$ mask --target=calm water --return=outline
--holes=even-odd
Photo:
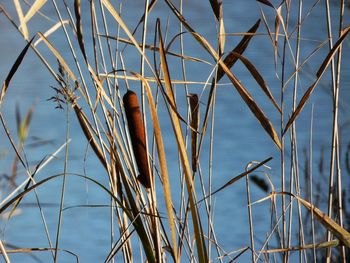
[[[217,188],[236,175],[244,171],[246,164],[253,160],[260,161],[270,156],[274,156],[269,173],[278,190],[279,184],[279,162],[278,151],[231,85],[223,85],[217,91],[213,168],[213,189]],[[54,152],[65,140],[66,118],[64,111],[55,109],[54,103],[47,100],[55,94],[50,87],[55,83],[33,52],[29,52],[14,78],[6,95],[2,111],[12,135],[16,134],[15,109],[18,104],[23,115],[32,104],[35,108],[25,154],[27,162],[34,167],[41,159]],[[110,238],[109,209],[105,207],[97,208],[78,207],[64,210],[63,215],[62,232],[60,242],[60,246],[79,255],[81,262],[102,262],[109,251]],[[249,245],[245,185],[243,180],[216,195],[214,203],[215,214],[214,221],[218,241],[227,253]],[[329,75],[327,73],[297,121],[298,131],[298,140],[300,152],[308,145],[310,127],[311,105],[314,105],[313,149],[315,158],[319,157],[320,149],[330,143],[332,112]],[[19,215],[14,216],[9,222],[2,218],[0,237],[10,245],[18,247],[49,247],[39,211],[35,205],[35,195],[31,194],[24,199]],[[85,157],[86,142],[73,115],[70,120],[71,132],[69,171],[73,173],[86,174],[108,186],[108,178],[90,151]],[[255,36],[245,54],[254,64],[262,74],[278,101],[280,88],[273,63],[273,50],[266,36]],[[227,33],[247,31],[260,16],[259,7],[254,0],[248,1],[224,1],[225,28]],[[65,207],[84,205],[109,204],[109,197],[98,188],[81,179],[72,177],[67,180]],[[18,34],[0,12],[0,52],[1,56],[0,79],[4,80],[12,64],[25,44]],[[186,1],[184,5],[184,15],[195,29],[203,35],[215,46],[216,38],[216,30],[213,16],[209,1]],[[301,61],[327,37],[324,6],[315,6],[310,16],[305,20],[302,31],[302,46]],[[43,209],[52,241],[55,240],[61,184],[61,179],[50,182],[36,192],[43,204]],[[233,70],[264,110],[277,128],[280,120],[277,112],[270,104],[242,65],[237,63]],[[349,51],[350,43],[348,39],[344,46],[344,51],[341,99],[341,124],[349,120],[350,76]],[[169,18],[169,39],[180,31],[178,24],[164,3],[160,1],[149,18],[150,27],[149,44],[153,41],[154,24],[157,17],[161,17],[163,29]],[[165,130],[164,135],[167,147],[169,170],[173,171],[172,184],[179,184],[176,149],[166,111],[160,119]],[[310,61],[300,75],[299,95],[304,92],[314,79],[314,71],[321,64],[328,48],[324,47]],[[253,213],[258,245],[268,229],[269,212],[268,203],[254,206]],[[3,129],[1,127],[0,154],[0,165],[1,183],[5,185],[4,175],[10,174],[13,155]],[[143,6],[142,1],[127,1],[124,6],[123,18],[132,29],[142,13]],[[188,62],[186,66],[188,79],[195,81],[206,81],[213,67],[207,65]],[[184,34],[185,54],[212,61],[189,34]],[[38,180],[63,171],[64,152],[57,157],[36,176]],[[33,257],[19,254],[10,256],[13,262],[35,262],[34,255],[44,262],[51,261],[50,253],[34,253]],[[133,49],[128,48],[124,55],[127,68],[137,70],[140,61]],[[71,58],[62,32],[52,37],[52,41],[67,58]],[[185,96],[183,87],[179,85],[175,88],[179,101],[180,113],[185,115]],[[208,169],[208,142],[204,144],[202,165],[203,175],[207,179]],[[189,86],[190,91],[202,94],[201,101],[205,107],[209,87],[203,90],[203,86]],[[240,37],[227,36],[225,50],[229,51],[239,42]],[[181,79],[180,66],[170,67],[171,74],[174,79]],[[42,19],[34,17],[29,25],[38,30],[42,27]],[[59,262],[73,262],[74,258],[66,253],[60,253]],[[56,17],[49,0],[43,10],[48,16]],[[257,200],[265,194],[253,185],[252,199]],[[344,145],[349,142],[348,125],[342,131]],[[269,23],[273,26],[273,13],[264,7]],[[10,1],[0,1],[16,17]],[[311,1],[304,1],[304,15],[312,5]],[[25,179],[23,169],[19,168],[19,183]],[[333,4],[332,18],[336,19],[338,6]],[[286,88],[286,97],[290,98],[292,94],[292,85]],[[44,139],[45,143],[38,148],[32,145]],[[248,252],[239,262],[244,262],[250,258]],[[262,23],[259,32],[267,32]],[[345,15],[346,20],[345,24],[349,24],[349,15]],[[326,148],[325,156],[327,161],[329,149]],[[179,44],[175,43],[173,49],[178,50]],[[291,24],[295,24],[295,17],[291,17]],[[229,82],[225,77],[221,83]],[[174,189],[175,201],[178,193]],[[290,101],[285,108],[290,109]],[[174,62],[169,58],[170,66]],[[292,48],[296,44],[292,41]]]

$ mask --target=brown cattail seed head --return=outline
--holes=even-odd
[[[140,174],[138,178],[144,187],[149,188],[151,187],[151,181],[149,169],[148,164],[148,159],[146,147],[145,129],[143,124],[139,105],[137,96],[135,92],[129,90],[124,96],[123,99],[129,130],[133,150],[136,161],[138,168]]]

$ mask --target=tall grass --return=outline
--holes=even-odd
[[[345,2],[316,1],[311,5],[302,0],[277,3],[265,0],[255,2],[260,15],[244,33],[226,32],[225,8],[240,8],[239,4],[228,1],[210,0],[205,6],[212,11],[207,20],[217,31],[216,39],[208,39],[206,35],[195,30],[197,26],[187,14],[185,2],[145,0],[143,5],[139,3],[140,14],[135,27],[126,22],[128,3],[108,0],[80,1],[35,0],[25,1],[13,0],[13,6],[0,6],[1,14],[23,38],[23,49],[9,71],[1,89],[0,102],[0,116],[3,128],[15,157],[7,195],[1,200],[0,211],[10,221],[29,193],[34,192],[47,239],[47,248],[27,247],[14,248],[0,240],[0,252],[6,262],[10,262],[13,253],[49,253],[53,262],[60,262],[60,254],[69,253],[79,260],[73,248],[60,247],[63,231],[67,178],[75,177],[95,185],[110,197],[110,214],[109,223],[111,228],[109,253],[105,254],[105,262],[121,261],[174,262],[232,262],[242,260],[288,262],[346,262],[349,257],[350,235],[345,218],[347,214],[342,170],[349,160],[342,163],[342,141],[339,124],[343,45],[348,42],[350,27],[345,25]],[[64,143],[55,154],[64,148],[63,173],[36,180],[35,175],[48,160],[39,163],[33,173],[25,159],[24,148],[33,109],[29,110],[16,139],[1,111],[13,78],[29,52],[34,52],[51,75],[54,85],[52,103],[66,112],[66,122],[57,124],[66,128]],[[225,119],[229,122],[233,116],[217,112],[217,91],[223,85],[233,87],[250,116],[270,143],[271,152],[278,162],[269,163],[273,157],[267,156],[262,160],[240,165],[241,173],[232,177],[220,186],[215,183],[219,179],[214,167],[217,142],[242,139],[217,137],[215,125],[217,119]],[[328,163],[329,172],[320,169],[327,179],[318,179],[313,168],[318,163],[313,156],[313,115],[310,116],[309,144],[300,144],[298,119],[312,99],[326,74],[330,74],[332,112],[327,113],[332,120],[331,137],[325,151],[329,151],[329,159],[318,161]],[[215,230],[233,227],[215,224],[215,202],[228,202],[217,197],[219,192],[234,191],[228,187],[242,179],[246,179],[248,223],[233,228],[246,227],[250,242],[241,244],[240,248],[224,244],[232,250],[226,252]],[[93,154],[108,183],[90,175],[88,170],[85,175],[70,173],[70,135],[75,132],[82,132],[88,145],[87,151]],[[58,178],[62,178],[54,239],[48,229],[45,210],[41,208],[42,201],[36,191]],[[304,51],[302,41],[315,41],[303,33],[304,24],[316,8],[324,8],[328,34],[313,51]],[[252,43],[262,38],[270,44],[271,58],[264,66],[271,68],[275,76],[264,76],[257,59],[248,57]],[[246,69],[245,78],[253,80],[263,96],[257,99],[256,92],[245,86],[246,81],[236,74],[237,66]],[[262,235],[255,217],[260,205],[266,210],[262,217],[271,224]],[[312,81],[306,86],[301,75],[309,73],[306,64],[316,57],[319,65],[311,71]],[[198,76],[199,82],[189,72],[189,67],[210,67],[209,75]],[[259,200],[252,192],[257,186],[267,193]],[[203,55],[188,54],[188,45],[196,46]],[[40,29],[32,29],[31,19],[40,20]],[[18,176],[17,166],[22,166],[27,179]],[[239,42],[234,46],[230,40],[231,36],[239,36]],[[278,172],[278,178],[270,176],[270,168]],[[337,17],[331,16],[331,9],[339,9]],[[70,129],[73,122],[78,124],[79,131]],[[250,153],[250,149],[236,149],[240,152]],[[175,162],[178,162],[178,172],[174,172]],[[274,85],[265,79],[275,78]],[[302,163],[304,158],[305,164],[303,178]],[[165,14],[172,18],[166,21]],[[308,154],[303,155],[303,146]],[[160,10],[165,16],[159,17]]]

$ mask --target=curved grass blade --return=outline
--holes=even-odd
[[[26,45],[17,58],[15,62],[11,68],[2,86],[1,92],[0,95],[0,106],[1,106],[3,99],[6,93],[9,86],[9,84],[12,78],[16,72],[21,63],[22,63],[23,59],[32,43],[34,39],[34,36]]]
[[[343,30],[342,34],[334,45],[333,47],[327,55],[316,74],[317,79],[315,81],[307,90],[301,99],[297,107],[293,113],[292,114],[285,127],[283,134],[285,134],[300,113],[313,92],[315,88],[319,82],[327,68],[329,64],[340,47],[346,37],[350,31],[350,26]]]

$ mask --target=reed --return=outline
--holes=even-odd
[[[0,204],[0,215],[10,224],[33,193],[35,197],[34,207],[40,211],[39,227],[43,227],[46,245],[41,247],[32,244],[16,247],[4,239],[0,239],[0,253],[6,263],[16,258],[58,262],[88,257],[75,252],[75,247],[65,247],[66,223],[72,221],[66,210],[85,209],[94,214],[103,207],[108,207],[108,216],[98,224],[109,225],[108,248],[95,244],[93,249],[106,251],[99,261],[112,262],[258,262],[347,262],[350,251],[348,180],[343,171],[349,172],[349,148],[346,133],[348,104],[341,112],[343,87],[342,76],[347,74],[344,57],[348,49],[350,26],[346,26],[346,1],[283,1],[277,6],[276,1],[260,0],[255,2],[256,16],[243,32],[233,31],[227,14],[231,8],[240,8],[248,3],[213,0],[195,2],[207,10],[207,27],[215,31],[215,35],[202,31],[190,13],[191,4],[184,2],[148,0],[131,10],[133,1],[96,0],[92,1],[14,0],[0,5],[0,15],[23,39],[22,47],[4,79],[0,95],[0,120],[12,159],[11,173],[2,187],[5,193]],[[33,166],[29,164],[30,150],[28,140],[34,118],[42,113],[29,109],[23,121],[17,108],[17,137],[6,112],[11,89],[15,89],[14,79],[21,74],[20,68],[30,54],[35,54],[43,67],[37,70],[47,71],[52,78],[46,86],[53,86],[52,104],[65,111],[65,122],[56,124],[65,129],[62,145]],[[331,83],[327,88],[332,109],[324,114],[330,120],[328,144],[320,150],[314,140],[317,122],[313,114],[319,106],[313,99],[327,82]],[[67,200],[72,180],[96,187],[110,203],[69,206]],[[234,211],[234,217],[223,225],[216,223],[221,215],[217,206],[238,201],[221,199],[226,193],[237,198],[242,193],[246,194],[245,210]],[[317,8],[324,10],[325,35],[315,40],[304,31]],[[244,108],[244,117],[220,109],[223,91],[231,93],[230,86]],[[221,159],[228,155],[239,159],[240,155],[251,156],[250,162],[238,164],[237,173],[222,179]],[[48,213],[52,219],[52,211],[45,208],[41,191],[54,182],[57,195],[54,223],[47,223]],[[233,130],[216,124],[224,122],[229,128],[239,118],[252,119],[252,126],[267,144],[257,145],[255,138],[245,138],[245,127],[238,123]],[[81,173],[73,172],[72,139],[76,133],[83,137],[78,148],[83,159]],[[61,173],[38,176],[39,171],[48,165],[64,148]],[[244,229],[247,238],[240,241],[230,229]],[[255,162],[256,150],[261,147],[270,154]],[[223,242],[223,232],[232,236],[236,244]],[[193,74],[197,68],[209,70],[201,75]],[[236,218],[247,219],[245,225],[234,223]],[[241,138],[232,136],[234,129],[241,130]],[[231,142],[239,146],[228,151],[226,144]],[[236,189],[240,182],[245,177],[245,189]],[[263,54],[264,62],[250,54]],[[241,147],[246,140],[251,147]],[[314,158],[315,152],[320,153],[320,159]],[[263,50],[267,45],[269,52]]]

